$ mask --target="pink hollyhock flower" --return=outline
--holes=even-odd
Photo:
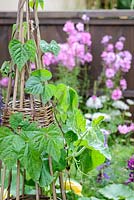
[[[69,21],[67,21],[63,28],[63,31],[69,33],[70,34],[74,34],[76,32],[75,27],[73,22]]]
[[[43,56],[43,64],[47,66],[49,66],[49,65],[54,63],[55,61],[54,55],[53,54],[48,52],[49,53],[45,53]]]
[[[108,52],[106,57],[104,59],[107,64],[110,64],[115,61],[116,56],[114,52]]]
[[[115,71],[111,68],[107,68],[105,72],[105,74],[107,78],[111,78],[115,76]]]
[[[123,50],[124,46],[124,43],[121,41],[117,41],[115,45],[115,48],[120,51]]]
[[[134,131],[134,123],[131,123],[129,127],[129,131]]]
[[[102,38],[101,43],[104,44],[108,43],[111,38],[112,40],[112,36],[106,35]]]
[[[84,60],[87,62],[91,62],[93,58],[91,54],[90,53],[86,53],[84,57]]]
[[[127,83],[125,79],[121,79],[120,81],[120,85],[122,89],[123,90],[127,89]]]
[[[0,80],[0,85],[3,87],[7,87],[8,86],[9,78],[7,77],[5,77]]]
[[[87,22],[91,19],[85,14],[82,15],[82,20],[86,22]]]
[[[114,49],[114,45],[112,44],[108,44],[106,50],[109,51],[113,51]]]
[[[92,42],[91,41],[91,37],[90,33],[86,32],[82,32],[81,35],[80,43],[81,42],[83,44],[88,44],[86,45],[91,46]]]
[[[131,66],[131,61],[130,61],[126,59],[124,59],[121,65],[121,70],[124,72],[128,72],[130,70]]]
[[[118,131],[122,134],[126,134],[130,132],[129,127],[126,125],[119,125],[118,127]]]
[[[119,41],[123,41],[123,42],[127,39],[125,37],[121,36],[119,39]]]
[[[113,89],[112,95],[112,99],[115,100],[119,100],[122,96],[122,91],[118,88],[114,90]]]
[[[123,52],[123,54],[126,60],[127,60],[131,61],[132,59],[132,54],[128,51],[127,50]]]
[[[113,88],[114,84],[112,80],[111,79],[107,79],[109,80],[106,80],[106,84],[107,88],[110,88],[108,89]]]
[[[77,30],[80,31],[84,31],[84,24],[80,22],[76,25]]]

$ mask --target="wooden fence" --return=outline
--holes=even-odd
[[[40,25],[41,34],[43,39],[47,40],[48,42],[54,39],[58,42],[63,43],[66,39],[66,34],[62,30],[64,23],[68,20],[72,20],[73,22],[77,22],[81,21],[81,16],[86,13],[90,17],[89,28],[90,32],[92,36],[92,50],[93,58],[91,74],[88,77],[95,80],[101,71],[100,56],[102,50],[102,46],[100,42],[103,36],[107,34],[112,36],[114,42],[121,36],[126,36],[125,48],[129,50],[134,56],[134,11],[101,11],[95,10],[97,11],[74,12],[43,12],[39,13]],[[8,60],[9,56],[8,51],[8,43],[10,39],[11,35],[11,30],[12,24],[16,22],[16,13],[11,13],[1,12],[0,15],[0,66],[4,60]],[[128,90],[125,91],[124,96],[131,98],[134,98],[134,62],[132,68],[126,77],[128,84]]]

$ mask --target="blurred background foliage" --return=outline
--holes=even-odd
[[[113,8],[118,9],[133,9],[134,7],[134,0],[86,0],[87,9],[115,9]]]

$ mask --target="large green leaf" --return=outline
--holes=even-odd
[[[29,59],[29,55],[26,48],[25,49],[25,45],[20,42],[19,40],[14,39],[10,41],[9,46],[9,52],[13,60],[13,61],[17,66],[20,71],[21,71],[24,66],[28,60]]]
[[[41,8],[44,9],[44,0],[36,0],[36,7],[37,9],[39,4]],[[29,2],[30,7],[33,9],[34,3],[34,1],[32,0]]]
[[[40,43],[40,47],[43,53],[50,52],[57,56],[60,50],[60,48],[56,41],[52,40],[50,43],[50,44],[43,40],[41,40]]]
[[[25,167],[31,177],[34,181],[39,181],[40,176],[42,167],[42,162],[40,157],[40,153],[35,149],[33,143],[29,143],[31,142],[27,143],[25,149],[24,153],[24,157]]]
[[[31,76],[37,77],[41,80],[40,81],[44,82],[51,79],[52,77],[52,76],[51,72],[45,69],[36,69],[38,70],[34,70],[31,74]]]
[[[61,155],[59,161],[57,162],[54,160],[52,160],[53,167],[54,173],[56,171],[60,171],[60,172],[64,170],[66,168],[67,164],[67,160],[66,159],[67,155],[65,150],[63,149],[61,149]]]
[[[10,125],[12,128],[12,129],[16,130],[17,129],[24,118],[23,117],[23,113],[19,112],[21,113],[16,113],[11,115],[9,121]]]
[[[127,186],[122,184],[111,184],[113,185],[108,185],[105,187],[99,190],[100,193],[105,197],[109,199],[117,200],[122,199],[132,199],[130,198],[134,197],[134,191]]]
[[[24,46],[27,51],[29,58],[30,61],[33,62],[35,61],[36,49],[36,45],[34,40],[28,40],[25,44]]]
[[[53,180],[53,178],[50,174],[49,163],[48,165],[48,160],[44,160],[42,164],[41,175],[40,174],[39,184],[42,188],[43,187],[50,185]]]
[[[8,168],[12,168],[16,163],[16,161],[19,156],[19,154],[21,150],[24,146],[25,143],[24,142],[20,137],[20,136],[15,134],[8,128],[4,127],[0,127],[0,159],[3,160],[7,167]]]
[[[34,142],[37,147],[41,153],[42,152],[45,151],[47,153],[56,161],[59,161],[61,154],[61,149],[65,148],[64,147],[64,143],[62,135],[60,129],[53,124],[51,125],[50,126],[46,128],[42,128],[40,132],[38,133],[40,134],[36,134],[34,138]]]
[[[43,93],[44,86],[43,86],[42,82],[41,82],[39,77],[31,76],[27,81],[25,86],[25,90],[26,92],[34,95],[38,95]]]
[[[46,104],[54,95],[56,90],[56,86],[52,84],[46,84],[43,91],[42,99],[44,104]]]

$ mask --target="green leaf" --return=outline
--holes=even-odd
[[[9,75],[10,67],[10,61],[4,61],[4,63],[2,65],[0,70],[2,74],[2,76],[8,76]]]
[[[41,175],[40,174],[39,184],[42,188],[43,187],[47,186],[51,184],[53,180],[53,178],[50,174],[49,163],[48,165],[48,160],[44,160],[42,164]]]
[[[42,52],[44,53],[51,52],[50,46],[46,41],[42,40],[40,42],[40,47]]]
[[[44,9],[44,0],[36,0],[36,7],[37,9],[39,4],[41,8]],[[32,0],[29,2],[29,6],[33,9],[34,4],[33,0]]]
[[[60,48],[56,41],[52,40],[50,44],[50,51],[56,56],[59,54]]]
[[[12,38],[17,28],[16,24],[13,24],[12,29]]]
[[[70,105],[71,109],[78,108],[78,95],[76,91],[72,88],[70,86],[69,90],[70,98]]]
[[[63,171],[66,167],[67,166],[67,162],[66,157],[67,157],[66,152],[64,149],[61,149],[61,155],[59,161],[57,162],[54,160],[52,160],[52,163],[54,172],[59,171],[59,172]]]
[[[26,50],[28,54],[29,59],[32,63],[33,62],[35,61],[36,49],[36,45],[34,40],[29,40],[25,43],[24,47]]]
[[[31,76],[27,81],[25,86],[25,90],[26,92],[34,95],[38,95],[43,93],[43,89],[44,89],[42,82],[41,82],[39,77],[37,77]]]
[[[9,46],[9,52],[13,60],[13,61],[17,66],[19,70],[20,72],[28,60],[29,58],[29,56],[27,51],[24,45],[25,44],[23,44],[18,40],[14,39],[10,41]]]
[[[104,120],[104,116],[99,116],[99,117],[95,119],[92,121],[92,125],[95,126],[100,125],[103,120]]]
[[[91,154],[91,150],[87,149],[85,149],[80,155],[78,158],[78,159],[80,162],[80,167],[82,172],[87,173],[92,169],[93,169],[92,164]]]
[[[54,54],[56,56],[57,56],[60,50],[60,48],[56,41],[52,40],[50,43],[50,44],[43,40],[41,40],[40,43],[40,47],[42,52],[45,53],[50,52]]]
[[[39,78],[40,80],[40,81],[44,82],[51,79],[52,77],[52,76],[51,72],[45,69],[37,69],[39,70],[34,70],[31,74],[31,76],[34,76]]]
[[[40,7],[43,9],[44,9],[44,0],[38,0],[39,2]]]
[[[34,181],[39,181],[40,176],[42,167],[42,162],[40,157],[40,153],[35,149],[33,143],[29,143],[31,142],[27,143],[25,148],[24,155],[24,159],[25,167],[31,177]]]
[[[134,197],[134,191],[127,186],[122,184],[110,184],[112,185],[107,185],[107,186],[99,190],[99,194],[100,193],[105,197],[109,199],[119,200],[120,198],[123,199],[130,199],[130,197]]]
[[[21,113],[16,113],[11,115],[9,121],[10,125],[12,128],[12,129],[16,130],[19,126],[22,121],[23,121],[24,117],[23,118],[23,113],[19,112]]]
[[[16,161],[19,156],[19,154],[21,150],[24,146],[24,142],[20,137],[19,135],[15,135],[9,128],[5,127],[0,127],[0,159],[6,164],[7,168],[11,169],[16,163]]]
[[[51,125],[50,126],[46,128],[42,128],[39,133],[40,134],[36,134],[34,138],[34,142],[36,146],[39,150],[41,153],[41,151],[43,152],[44,151],[50,155],[55,161],[59,161],[61,154],[61,149],[65,148],[64,147],[64,142],[61,131],[60,130],[56,125],[53,124]]]
[[[64,136],[67,143],[69,145],[78,139],[78,136],[75,134],[77,133],[75,133],[71,130],[67,132],[66,132]]]
[[[46,104],[54,95],[56,90],[56,86],[52,84],[46,84],[43,91],[42,99],[44,104]]]

